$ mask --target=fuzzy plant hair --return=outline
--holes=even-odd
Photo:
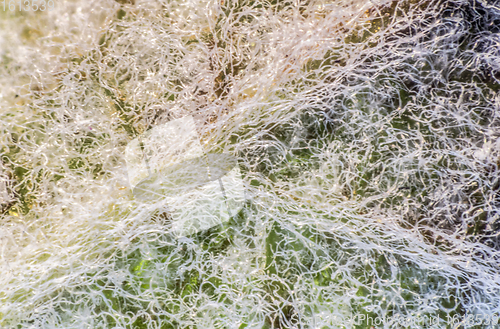
[[[54,0],[52,10],[12,10],[0,8],[0,328],[133,329],[204,328],[496,328],[500,311],[500,7],[495,0],[182,0]],[[195,191],[205,203],[180,205],[175,214],[165,201],[147,202],[137,196],[126,154],[133,143],[187,117],[192,120],[200,154],[232,157],[245,197],[227,219],[182,235],[174,234],[175,217],[199,220],[196,209],[218,221],[221,215],[204,207],[220,204],[201,186]],[[187,173],[200,174],[194,166]],[[231,189],[220,185],[229,197]]]

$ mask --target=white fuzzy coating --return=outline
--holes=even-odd
[[[53,12],[0,13],[0,225],[0,328],[240,328],[352,328],[347,319],[363,312],[379,317],[403,316],[416,322],[422,316],[439,317],[437,328],[445,327],[452,316],[465,321],[468,315],[494,316],[500,314],[499,239],[500,115],[498,23],[500,9],[489,1],[479,1],[475,10],[469,1],[292,1],[264,2],[136,0],[134,4],[80,0],[56,2]],[[187,116],[194,116],[204,152],[225,153],[237,157],[249,202],[236,218],[212,231],[177,239],[172,236],[171,217],[160,203],[155,209],[136,200],[128,181],[125,154],[127,144],[153,127]]]

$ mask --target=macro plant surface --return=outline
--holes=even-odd
[[[54,11],[0,12],[0,328],[256,328],[495,328],[500,314],[500,7],[490,0],[260,1],[73,0],[55,2]],[[135,199],[128,178],[124,154],[127,143],[160,124],[192,115],[205,152],[228,154],[237,158],[247,197],[244,208],[227,222],[184,238],[172,235],[172,216],[164,206]]]

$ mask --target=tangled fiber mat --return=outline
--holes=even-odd
[[[52,11],[0,11],[0,327],[5,328],[379,328],[495,328],[500,314],[500,8],[494,0],[417,0],[171,1],[55,0]],[[129,142],[160,125],[189,116],[193,117],[203,152],[235,157],[245,189],[245,205],[229,220],[187,236],[172,235],[172,215],[163,203],[145,202],[134,197],[124,154]]]

